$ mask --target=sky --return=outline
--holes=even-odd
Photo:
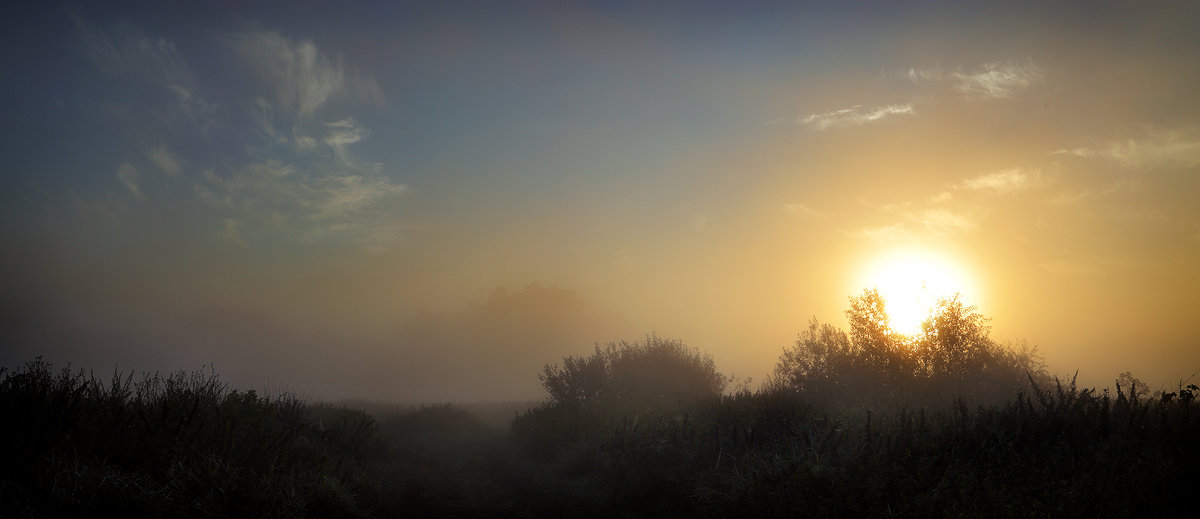
[[[540,367],[609,342],[659,336],[679,339],[712,355],[720,370],[760,382],[811,318],[844,326],[848,299],[875,283],[872,266],[907,253],[956,272],[962,299],[990,318],[994,339],[1036,347],[1051,371],[1102,387],[1127,370],[1153,387],[1174,385],[1200,369],[1200,6],[1193,2],[803,3],[613,2],[25,2],[1,22],[0,203],[0,364],[13,367],[36,357],[98,370],[211,368],[235,384],[325,398],[425,401],[540,398]]]

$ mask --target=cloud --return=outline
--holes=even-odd
[[[356,143],[364,139],[367,134],[367,130],[361,126],[352,118],[347,118],[331,123],[324,123],[328,130],[323,141],[332,148],[337,156],[343,160],[347,160],[346,147],[350,144]],[[312,146],[311,138],[301,137],[296,140],[298,147],[308,148]]]
[[[863,239],[885,243],[889,242],[904,241],[910,240],[915,237],[913,232],[903,223],[894,223],[888,225],[873,227],[867,227],[854,231],[847,232],[846,234],[854,238]]]
[[[275,92],[274,104],[281,109],[298,116],[308,118],[336,94],[345,93],[360,99],[377,102],[383,100],[379,87],[372,78],[361,76],[347,76],[340,58],[327,55],[319,51],[315,44],[309,40],[294,41],[274,31],[257,31],[230,35],[225,38],[226,43],[239,52],[264,74]]]
[[[324,219],[341,216],[353,212],[370,205],[388,196],[404,193],[408,189],[405,185],[396,184],[383,177],[367,178],[356,175],[347,175],[336,177],[327,177],[320,180],[315,189],[320,199],[315,216]]]
[[[974,191],[992,191],[998,194],[1012,194],[1027,189],[1036,185],[1041,182],[1041,175],[1039,169],[1028,172],[1019,168],[1011,168],[965,180],[954,187]]]
[[[1162,129],[1156,128],[1147,128],[1144,135],[1139,138],[1112,141],[1094,146],[1054,150],[1054,154],[1075,156],[1086,158],[1101,158],[1115,161],[1128,169],[1157,168],[1185,168],[1200,165],[1200,132],[1195,128]]]
[[[1023,63],[1011,62],[987,62],[979,69],[969,71],[958,69],[948,77],[955,82],[955,88],[970,97],[1003,98],[1009,97],[1017,91],[1025,89],[1041,80],[1044,76],[1042,69],[1029,60]]]
[[[173,86],[186,92],[194,80],[194,76],[172,42],[162,38],[155,39],[143,35],[139,29],[128,25],[120,25],[105,29],[86,22],[77,13],[71,12],[71,17],[84,54],[98,69],[114,77],[125,78],[131,77],[160,85],[164,88]]]
[[[913,240],[922,234],[945,237],[974,231],[979,227],[973,220],[966,216],[942,209],[930,209],[917,212],[909,212],[902,215],[902,220],[885,225],[864,227],[856,231],[843,232],[849,236],[855,238],[887,243],[892,242]]]
[[[854,126],[877,121],[890,117],[900,115],[916,115],[915,110],[911,103],[894,105],[887,105],[868,110],[863,110],[860,105],[835,111],[818,114],[811,114],[801,119],[802,124],[822,130],[837,127]]]
[[[193,186],[197,198],[220,210],[227,220],[235,217],[240,230],[252,225],[262,230],[290,233],[306,241],[314,241],[339,236],[355,238],[392,236],[396,233],[382,233],[374,227],[387,225],[373,210],[385,199],[408,192],[408,187],[394,182],[376,171],[360,171],[356,174],[331,174],[319,169],[298,172],[295,166],[273,159],[245,166],[226,178],[210,172],[203,183]]]
[[[977,226],[974,222],[965,216],[941,209],[933,209],[914,214],[908,216],[924,225],[927,230],[938,236],[947,236],[976,230]]]
[[[81,51],[111,88],[93,89],[116,97],[110,104],[122,107],[120,126],[134,129],[123,151],[125,157],[114,177],[123,187],[110,195],[137,212],[137,200],[153,200],[201,212],[185,218],[207,222],[207,236],[243,244],[269,236],[297,240],[350,240],[381,247],[393,242],[410,226],[393,218],[395,210],[384,201],[407,192],[408,187],[385,174],[383,165],[351,158],[350,147],[367,139],[371,132],[352,115],[350,104],[330,102],[336,99],[383,102],[378,85],[368,76],[346,70],[340,57],[323,52],[310,40],[289,38],[275,31],[248,31],[202,42],[215,43],[223,53],[201,48],[195,52],[216,61],[207,64],[229,75],[206,83],[194,74],[172,40],[147,37],[134,25],[99,27],[71,14]],[[206,131],[218,126],[220,133]]]
[[[117,171],[116,176],[125,187],[134,195],[139,198],[145,198],[138,183],[139,174],[137,169],[132,165],[127,162],[121,164]]]
[[[167,150],[165,146],[161,146],[151,150],[148,154],[150,161],[163,172],[172,177],[178,177],[181,173],[181,167],[176,157]]]
[[[934,203],[939,203],[948,202],[954,198],[953,192],[945,191],[940,192],[940,193],[930,196],[928,200]]]
[[[1143,184],[1137,179],[1118,179],[1111,182],[1102,189],[1086,189],[1077,191],[1060,193],[1047,201],[1052,205],[1064,206],[1091,199],[1100,199],[1117,194],[1142,191],[1144,188]]]
[[[145,131],[156,134],[166,130],[176,130],[178,123],[187,122],[205,131],[215,123],[219,105],[200,93],[197,77],[172,40],[147,36],[138,28],[129,24],[120,24],[104,27],[87,22],[77,12],[69,12],[80,53],[99,71],[119,87],[112,90],[116,96],[123,97],[122,105],[153,106],[151,122],[158,124]]]
[[[243,245],[245,244],[240,228],[241,226],[238,220],[234,218],[225,218],[223,221],[223,229],[222,236],[229,241]]]
[[[925,69],[910,68],[901,75],[914,83],[931,82],[939,82],[943,80],[944,74],[940,66],[935,68]]]
[[[332,146],[340,146],[361,141],[365,134],[365,129],[357,125],[353,118],[347,118],[334,122],[326,123],[326,126],[331,129],[330,133],[325,137],[325,142]]]
[[[790,203],[788,204],[784,204],[784,210],[790,214],[808,218],[821,219],[827,217],[829,212],[812,208],[802,203]]]

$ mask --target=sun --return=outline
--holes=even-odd
[[[929,315],[940,299],[951,297],[958,293],[968,298],[975,290],[965,270],[948,257],[925,251],[900,251],[886,254],[867,266],[863,271],[861,285],[866,288],[876,288],[884,299],[893,330],[902,334],[912,336],[920,332],[922,323]]]

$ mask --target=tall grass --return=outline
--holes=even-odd
[[[518,415],[509,431],[498,431],[461,406],[439,405],[367,412],[282,396],[269,398],[225,386],[211,370],[162,376],[115,373],[106,379],[37,361],[13,370],[0,370],[0,439],[6,451],[0,470],[0,516],[29,517],[125,514],[137,516],[436,517],[538,517],[567,514],[575,517],[736,516],[1087,516],[1104,517],[1181,515],[1192,511],[1200,451],[1200,409],[1194,386],[1155,396],[1123,384],[1109,392],[1077,387],[1073,381],[1033,382],[1004,402],[983,405],[960,398],[947,405],[892,404],[870,407],[837,407],[787,391],[740,392],[654,405],[623,399],[549,402]]]
[[[167,375],[114,373],[107,381],[68,366],[56,372],[40,358],[17,369],[0,371],[0,413],[9,423],[0,429],[0,442],[8,451],[0,470],[0,492],[5,512],[12,515],[64,515],[116,513],[141,516],[184,515],[235,515],[296,516],[330,507],[351,510],[355,487],[352,470],[378,451],[373,421],[362,412],[310,405],[290,397],[264,398],[251,391],[230,390],[211,370]]]

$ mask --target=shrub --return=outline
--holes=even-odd
[[[732,378],[717,371],[711,357],[677,340],[664,339],[651,335],[642,342],[628,342],[610,343],[604,349],[597,345],[593,354],[587,357],[571,356],[564,358],[563,365],[546,365],[539,377],[553,405],[586,402],[622,402],[635,405],[666,405],[717,397],[723,393]]]

